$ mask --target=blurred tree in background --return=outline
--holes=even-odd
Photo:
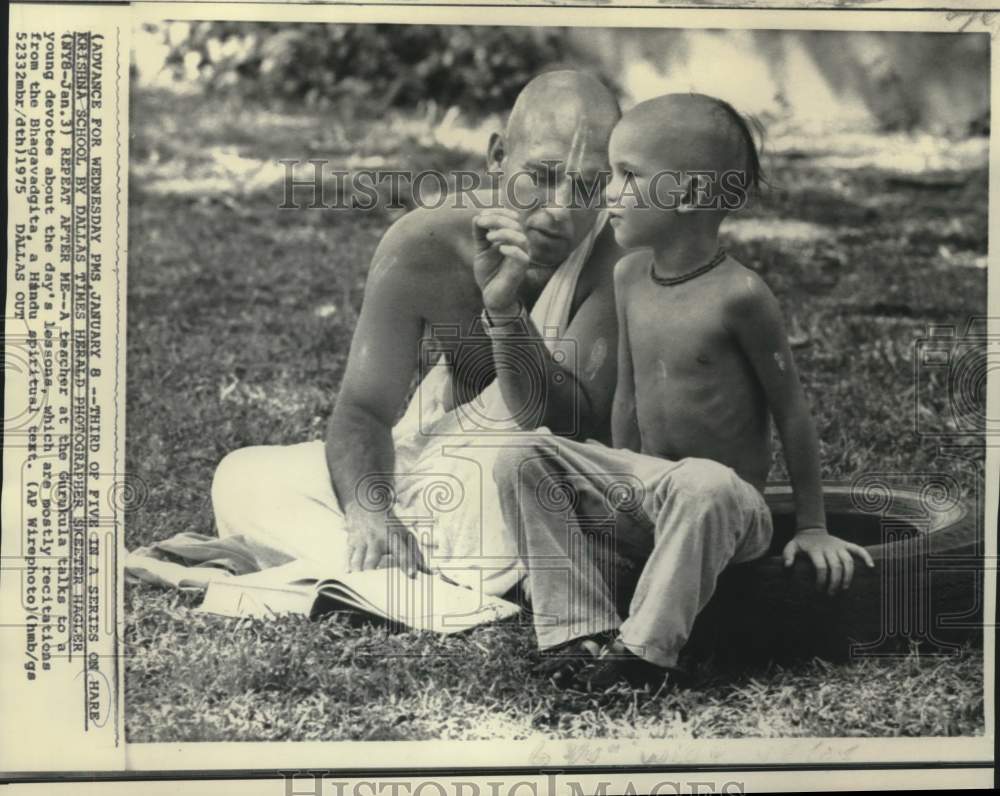
[[[655,28],[568,28],[212,21],[148,23],[143,30],[163,42],[158,69],[166,68],[176,82],[208,92],[264,101],[336,108],[344,112],[436,105],[439,110],[455,107],[474,115],[507,110],[524,84],[543,69],[570,66],[593,70],[618,90],[624,105],[669,91],[700,91],[718,96],[770,122],[791,119],[814,130],[853,129],[934,132],[953,136],[984,135],[989,127],[989,36],[980,34],[832,31],[706,30]],[[150,47],[148,38],[135,55],[148,57]]]
[[[185,38],[172,43],[166,62],[182,78],[194,62],[198,76],[211,89],[261,99],[284,99],[319,107],[344,100],[369,101],[378,106],[408,108],[432,100],[445,108],[456,105],[482,112],[508,110],[522,87],[543,68],[560,60],[564,49],[555,29],[502,28],[455,26],[246,23],[212,21],[193,24]]]

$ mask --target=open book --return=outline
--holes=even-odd
[[[352,610],[415,629],[450,634],[515,615],[521,610],[516,604],[457,585],[438,574],[419,573],[411,580],[398,567],[346,573],[335,578],[315,577],[315,565],[304,561],[296,561],[255,573],[209,582],[200,611],[227,616],[268,618],[281,614],[293,613],[315,618],[335,610]]]

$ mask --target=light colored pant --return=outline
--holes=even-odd
[[[663,667],[674,666],[697,616],[712,595],[719,574],[728,564],[757,558],[768,550],[772,533],[771,514],[760,492],[729,468],[712,460],[694,458],[672,461],[605,446],[592,440],[584,443],[554,437],[544,441],[532,441],[502,454],[493,470],[505,519],[518,535],[521,557],[527,567],[538,645],[544,650],[578,637],[619,627],[621,640],[634,654]],[[624,623],[615,609],[613,549],[626,558],[645,562]]]
[[[240,449],[227,454],[219,464],[214,475],[211,494],[218,535],[222,538],[241,534],[295,557],[315,561],[333,574],[347,570],[346,546],[347,534],[345,517],[330,483],[323,442],[318,440],[287,446],[257,446]]]
[[[481,439],[477,445],[471,437],[431,437],[413,457],[412,445],[403,448],[405,458],[394,480],[396,517],[414,536],[428,566],[461,584],[493,596],[507,593],[523,576],[515,540],[502,521],[492,473],[497,451],[526,435]],[[347,571],[347,521],[331,484],[323,440],[285,446],[257,446],[237,450],[225,456],[216,469],[212,487],[212,500],[218,534],[222,538],[241,535],[295,558],[317,562],[318,570],[333,576]]]

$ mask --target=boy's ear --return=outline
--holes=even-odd
[[[503,135],[499,132],[493,132],[490,137],[488,145],[486,167],[489,172],[495,171],[503,168],[503,163],[507,155],[506,148],[506,142]]]
[[[696,210],[709,210],[718,209],[716,191],[715,176],[713,172],[701,171],[692,171],[683,175],[681,182],[683,193],[676,212],[683,214],[692,212]]]
[[[696,174],[685,174],[682,179],[681,185],[683,192],[680,200],[676,209],[678,214],[685,214],[690,213],[697,209],[699,193],[701,189],[700,177]]]

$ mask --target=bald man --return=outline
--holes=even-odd
[[[611,269],[621,253],[609,228],[599,225],[601,201],[578,201],[607,168],[607,143],[620,112],[613,96],[596,78],[574,71],[556,71],[536,77],[520,94],[504,131],[492,134],[485,154],[498,190],[460,197],[438,208],[414,210],[395,223],[384,235],[372,259],[361,311],[325,442],[244,449],[228,455],[218,467],[213,486],[213,504],[220,536],[243,534],[291,554],[355,570],[374,569],[390,554],[408,574],[430,567],[406,519],[398,516],[392,497],[412,485],[400,483],[415,461],[435,461],[424,454],[443,448],[454,431],[478,432],[452,423],[442,437],[440,418],[474,399],[496,377],[505,405],[517,407],[516,428],[528,429],[543,426],[584,437],[607,437],[614,389],[616,323]],[[573,346],[546,344],[529,313],[557,270],[574,256],[583,260],[568,294],[568,322],[563,335]],[[423,376],[429,347],[449,368],[442,393],[431,396],[426,377],[410,405],[440,400],[437,416],[407,432],[404,447],[398,424],[415,378]],[[381,503],[367,499],[374,491],[390,499]]]
[[[776,421],[794,491],[798,531],[783,550],[786,566],[799,554],[807,555],[817,569],[817,586],[832,594],[850,585],[854,554],[874,565],[866,550],[827,533],[815,429],[794,365],[776,299],[762,279],[720,248],[719,229],[728,212],[741,206],[760,178],[757,150],[745,122],[728,104],[704,95],[677,94],[641,103],[625,114],[611,136],[609,155],[614,176],[606,191],[616,240],[631,251],[614,268],[619,337],[617,385],[613,408],[613,446],[551,438],[503,453],[495,469],[504,516],[524,536],[538,645],[550,653],[538,670],[559,685],[599,692],[620,681],[659,686],[674,668],[696,617],[710,597],[723,567],[765,554],[771,541],[771,515],[762,495],[771,463],[770,420]],[[641,562],[642,572],[624,622],[616,613],[612,548]],[[555,502],[550,495],[561,490],[575,497]]]

